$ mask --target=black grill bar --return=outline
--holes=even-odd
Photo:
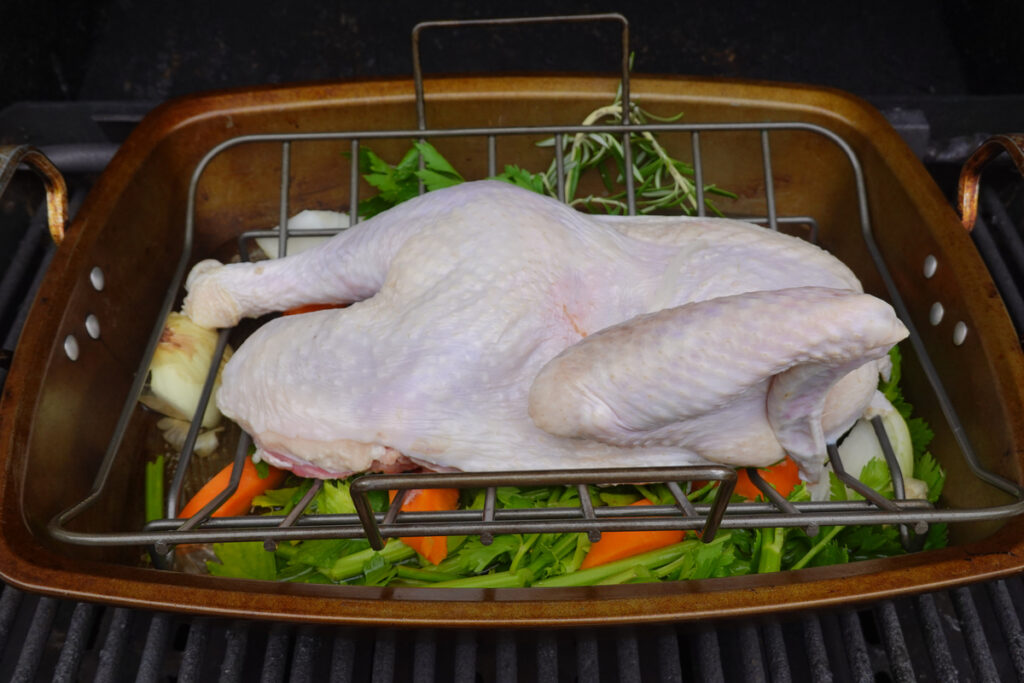
[[[30,626],[21,644],[21,653],[16,666],[12,681],[32,681],[43,660],[46,640],[50,633],[58,605],[56,598],[42,597],[37,603]]]
[[[807,665],[810,672],[811,680],[820,681],[832,681],[832,669],[827,652],[821,620],[817,616],[809,615],[803,621],[803,642],[807,652]]]
[[[298,628],[293,655],[289,669],[289,681],[295,682],[316,680],[314,675],[320,640],[315,630],[308,625]]]
[[[83,655],[89,644],[89,639],[96,621],[99,610],[95,605],[84,603],[79,603],[75,606],[55,670],[54,680],[68,681],[75,680],[76,674],[80,668]]]
[[[705,629],[698,633],[696,639],[690,643],[696,650],[695,655],[698,665],[698,669],[701,679],[710,683],[716,683],[725,681],[717,630]]]
[[[753,682],[768,681],[763,660],[763,650],[759,630],[754,624],[747,624],[739,627],[738,639],[739,645],[739,659],[741,663],[743,680]]]
[[[138,669],[137,681],[155,681],[160,679],[162,666],[167,656],[167,649],[170,638],[171,624],[171,617],[164,613],[155,613],[152,617],[147,634],[142,656]]]
[[[453,683],[475,683],[476,677],[477,642],[474,631],[460,631],[455,635]]]
[[[371,683],[391,683],[395,678],[395,669],[397,656],[396,633],[391,628],[380,631],[374,643]]]
[[[437,660],[436,654],[437,650],[437,635],[435,629],[424,629],[415,631],[413,657],[414,665],[412,683],[431,683],[436,680]]]
[[[189,626],[185,649],[181,657],[181,663],[177,679],[178,683],[198,683],[202,681],[201,666],[205,658],[209,639],[209,621],[203,618],[195,618]]]
[[[890,601],[884,601],[877,607],[884,634],[884,643],[890,664],[890,671],[895,681],[915,681],[914,670],[904,637],[904,632],[894,604]]]
[[[624,683],[641,683],[641,666],[636,631],[632,628],[620,628],[617,632],[616,642],[618,659],[618,680]]]
[[[958,670],[950,654],[950,644],[944,630],[934,596],[930,594],[918,596],[914,601],[918,616],[923,625],[922,632],[927,648],[932,654],[931,664],[936,676],[941,680],[956,680],[958,676]]]
[[[549,631],[539,633],[537,638],[536,653],[537,679],[538,683],[558,682],[558,647],[554,634]],[[620,648],[623,642],[620,641]]]
[[[577,631],[574,643],[575,647],[575,654],[576,672],[580,681],[589,680],[600,680],[600,659],[599,648],[596,636],[593,630],[589,628],[582,628]],[[661,634],[663,639],[667,637],[675,640],[674,632],[667,635]]]
[[[976,672],[982,680],[999,680],[986,634],[980,618],[974,597],[969,587],[963,587],[952,590],[952,597],[967,643],[967,651]]]
[[[130,629],[133,614],[129,609],[118,608],[113,610],[107,632],[106,639],[99,654],[99,664],[96,674],[96,680],[111,681],[116,680],[121,666],[121,660],[127,644],[133,633]]]
[[[788,659],[786,655],[786,646],[781,626],[777,619],[769,619],[762,625],[762,635],[765,647],[766,664],[771,674],[771,682],[776,683],[784,683],[792,680],[791,672]]]
[[[337,681],[341,683],[349,683],[354,680],[353,675],[353,664],[356,659],[356,645],[354,640],[343,631],[334,637],[332,646],[330,675],[332,681]]]
[[[851,611],[846,611],[839,616],[841,636],[848,647],[846,660],[851,676],[854,680],[870,680],[873,675],[869,655],[858,613]]]
[[[1017,675],[1018,680],[1024,680],[1024,633],[1021,626],[1019,613],[1014,605],[1006,581],[1000,580],[985,584],[993,606],[995,615],[998,620],[1013,667]]]
[[[498,683],[515,683],[518,679],[517,652],[516,642],[513,632],[507,631],[500,631],[497,636],[494,679]]]
[[[8,643],[9,638],[22,598],[22,592],[8,586],[4,586],[0,598],[0,652],[5,651]]]
[[[288,670],[288,661],[291,638],[291,629],[288,625],[281,623],[276,623],[271,626],[265,647],[260,679],[262,682],[283,681]]]
[[[229,683],[242,680],[245,658],[249,635],[249,626],[247,622],[241,621],[235,621],[227,631],[225,639],[223,663],[220,676],[221,683]]]

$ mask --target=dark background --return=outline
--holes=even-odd
[[[189,0],[181,2],[10,0],[0,4],[0,110],[15,101],[106,100],[157,101],[196,91],[268,83],[410,75],[410,29],[421,20],[619,11],[629,18],[637,72],[722,76],[802,82],[839,88],[871,99],[898,96],[988,96],[1024,93],[1024,52],[1018,47],[1024,21],[1024,3],[908,0],[904,2],[784,2],[721,0],[710,2],[539,2],[524,0],[516,3],[448,2],[290,2]],[[594,25],[536,31],[505,30],[496,34],[439,32],[424,40],[424,67],[429,72],[550,69],[614,70],[618,39],[614,27]]]

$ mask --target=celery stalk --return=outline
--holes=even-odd
[[[154,520],[163,518],[164,486],[164,454],[159,454],[154,461],[145,463],[145,518],[147,523]]]
[[[702,541],[692,539],[637,555],[569,574],[547,578],[534,583],[533,587],[561,587],[593,585],[637,566],[653,569],[674,560],[684,553],[696,547]]]
[[[438,582],[431,585],[436,588],[507,588],[524,587],[531,584],[533,574],[530,569],[525,568],[515,571],[505,571]]]
[[[790,568],[793,570],[800,569],[806,566],[814,556],[841,532],[846,526],[835,526],[803,556]]]
[[[429,584],[458,579],[463,578],[456,574],[447,573],[403,564],[397,565],[398,574],[396,575],[400,578]]]
[[[370,548],[339,558],[335,563],[326,573],[332,580],[339,581],[354,577],[363,573],[364,564],[371,559],[378,551],[388,562],[397,563],[415,556],[415,550],[396,539],[390,539],[382,550],[376,551]]]
[[[766,573],[777,572],[781,570],[782,556],[782,551],[786,534],[786,528],[767,528],[762,531],[765,539],[761,547],[758,562],[757,573]]]

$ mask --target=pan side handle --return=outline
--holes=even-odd
[[[48,220],[49,230],[54,243],[58,245],[63,241],[68,215],[68,198],[67,187],[62,175],[49,159],[38,149],[29,145],[0,145],[0,196],[2,196],[18,168],[23,163],[36,172],[44,182],[47,196]]]
[[[984,141],[967,160],[962,167],[958,185],[958,202],[962,223],[966,230],[972,231],[977,220],[980,178],[983,168],[1003,151],[1007,152],[1019,171],[1024,175],[1024,133],[997,134]]]

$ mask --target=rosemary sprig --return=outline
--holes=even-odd
[[[565,201],[573,206],[590,211],[601,210],[611,214],[626,214],[628,209],[625,181],[626,165],[622,138],[615,134],[596,131],[592,133],[578,133],[570,138],[563,138],[565,184]],[[690,215],[699,213],[694,167],[671,156],[651,131],[636,131],[629,134],[632,156],[630,171],[633,175],[637,212],[644,214],[676,208]],[[585,126],[606,123],[615,125],[623,123],[622,91],[620,86],[613,103],[594,109],[581,123]],[[599,174],[607,194],[576,196],[583,173],[592,170]],[[650,121],[673,122],[681,119],[682,113],[672,117],[657,117],[631,101],[629,108],[630,124],[643,125]],[[546,194],[557,198],[558,167],[554,159],[546,171],[541,174],[541,183]],[[708,195],[736,198],[735,194],[711,184],[704,187],[706,207],[717,215],[722,215]],[[537,146],[554,147],[556,139],[552,137],[539,142]]]

